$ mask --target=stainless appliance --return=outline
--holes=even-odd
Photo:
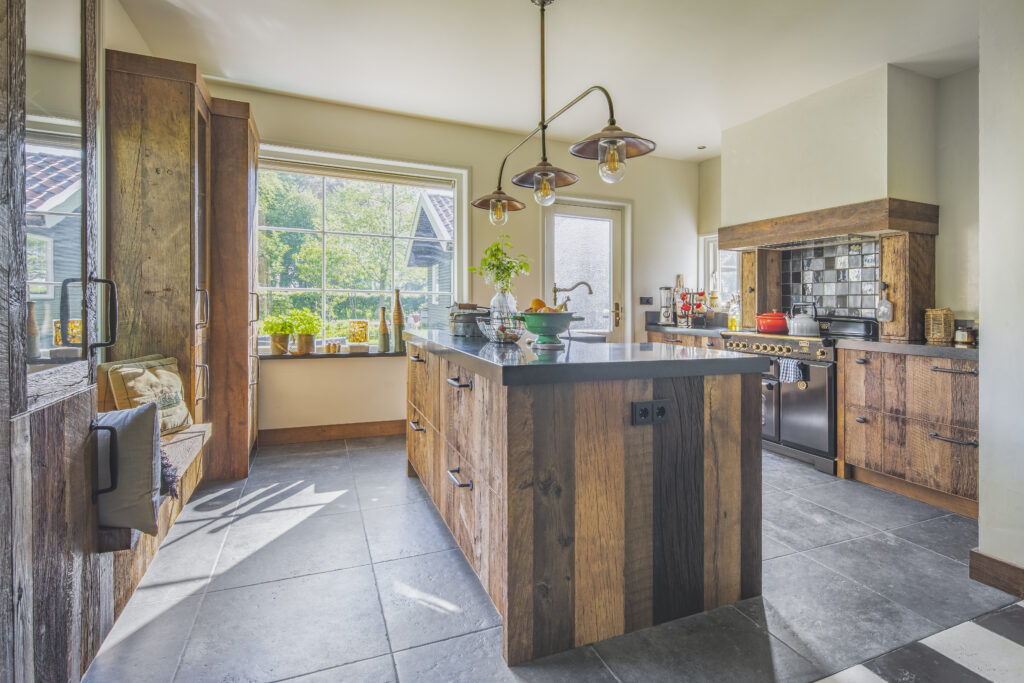
[[[762,442],[765,449],[812,463],[819,469],[832,474],[836,473],[836,396],[835,341],[841,337],[874,340],[878,339],[878,323],[871,319],[819,316],[818,321],[821,337],[801,337],[747,333],[723,332],[725,349],[772,357],[771,369],[762,376]],[[803,377],[800,381],[781,383],[780,378],[780,361],[787,358],[797,360]]]
[[[659,287],[659,298],[660,310],[658,323],[664,325],[673,325],[675,321],[674,310],[673,291],[673,287]]]

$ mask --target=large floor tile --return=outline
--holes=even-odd
[[[384,477],[377,475],[356,475],[356,489],[361,509],[366,510],[375,508],[388,507],[422,501],[428,497],[427,492],[418,478],[407,477],[403,474],[401,478],[391,477]]]
[[[229,482],[216,482],[200,485],[193,493],[176,519],[176,523],[204,519],[228,518],[234,511],[242,495],[246,480]]]
[[[967,622],[925,638],[921,643],[950,659],[992,681],[1003,683],[1020,682],[1024,677],[1024,647],[974,622]]]
[[[765,534],[797,550],[805,550],[876,533],[876,529],[856,521],[787,492],[765,492],[762,498],[763,504],[763,530]]]
[[[349,451],[354,451],[368,449],[390,450],[399,449],[404,449],[406,442],[405,434],[395,435],[350,439],[346,440],[346,445]]]
[[[398,679],[391,656],[390,654],[304,675],[288,679],[288,683],[336,683],[348,681],[355,683],[397,683]]]
[[[865,667],[886,681],[926,681],[930,683],[990,683],[989,679],[976,674],[966,667],[919,642],[915,642],[895,650],[866,663]]]
[[[502,635],[499,627],[401,651],[395,653],[395,663],[401,680],[422,683],[491,683],[520,681],[541,682],[585,681],[598,683],[602,681],[613,682],[614,678],[592,649],[588,646],[536,660],[513,668],[507,667],[502,656]]]
[[[891,492],[858,482],[846,480],[836,480],[830,483],[800,488],[793,491],[793,495],[803,498],[855,520],[880,529],[888,530],[947,515],[947,511]]]
[[[978,521],[954,514],[949,515],[893,530],[893,534],[936,552],[966,564],[969,562],[970,551],[978,546]]]
[[[1013,597],[969,578],[967,566],[889,534],[881,533],[871,536],[806,552],[809,557],[943,626],[952,626],[1013,602]]]
[[[802,554],[793,554],[763,563],[763,597],[743,601],[736,607],[826,673],[833,673],[870,659],[890,650],[938,631],[940,627],[922,616],[827,568]]]
[[[787,490],[835,481],[834,477],[817,470],[811,465],[785,456],[763,451],[762,456],[762,479],[764,484],[778,489]]]
[[[349,461],[353,472],[359,479],[376,478],[395,480],[407,476],[407,454],[404,447],[398,449],[390,450],[370,449],[353,451],[349,455]]]
[[[318,514],[318,508],[301,508],[294,510],[248,515],[237,519],[231,527],[212,578],[209,589],[216,590],[369,564],[370,558],[360,513]]]
[[[387,654],[388,641],[370,566],[355,568],[210,593],[204,599],[176,679],[183,682],[202,681],[274,681]]]
[[[355,480],[346,468],[327,468],[318,472],[315,466],[309,466],[304,473],[293,472],[288,473],[252,475],[247,483],[245,491],[234,514],[240,516],[256,513],[292,509],[302,507],[319,507],[336,512],[356,511],[360,509]]]
[[[696,681],[814,681],[821,677],[823,672],[734,609],[728,606],[596,643],[594,647],[607,665],[622,682],[671,681],[691,680]]]
[[[775,539],[767,535],[762,535],[762,560],[767,560],[772,559],[797,552],[796,550],[782,542]]]
[[[287,456],[296,455],[301,456],[326,453],[332,454],[343,453],[348,449],[344,440],[326,441],[285,444],[266,446],[260,446],[257,451],[256,460],[265,459],[278,456]]]
[[[117,620],[101,647],[84,678],[84,683],[114,683],[122,681],[136,683],[166,683],[172,680],[202,598],[195,596],[177,601],[143,606],[130,603]]]
[[[456,547],[455,540],[431,501],[427,499],[413,504],[366,510],[363,514],[367,539],[373,561],[380,562],[449,549]]]
[[[214,518],[188,522],[178,522],[173,525],[154,557],[131,599],[135,603],[169,601],[200,594],[204,592],[228,532],[230,520]]]
[[[500,617],[471,568],[458,549],[376,564],[374,568],[393,649],[399,650],[481,630],[500,624]]]

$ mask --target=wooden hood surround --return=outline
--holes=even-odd
[[[935,238],[938,232],[939,206],[892,198],[875,200],[723,227],[718,232],[720,249],[744,251],[741,261],[742,326],[754,327],[756,314],[781,308],[781,249],[812,241],[854,235],[877,237],[880,242],[880,279],[893,306],[893,320],[880,324],[880,336],[884,341],[915,342],[924,340],[924,309],[935,307]]]
[[[898,232],[934,235],[938,232],[939,206],[892,198],[883,198],[863,202],[723,227],[718,232],[720,249],[740,250],[834,237],[851,234]]]

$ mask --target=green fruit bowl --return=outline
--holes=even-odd
[[[535,345],[548,346],[557,346],[563,344],[557,336],[569,329],[572,322],[585,320],[583,318],[568,312],[564,313],[549,313],[525,312],[512,317],[513,319],[523,321],[528,332],[538,335]]]

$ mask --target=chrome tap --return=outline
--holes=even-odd
[[[559,306],[558,299],[558,292],[570,292],[581,286],[585,286],[589,294],[593,295],[593,290],[591,285],[585,281],[580,281],[567,288],[559,288],[556,283],[553,283],[552,294],[553,292],[553,302],[552,307],[556,308]],[[571,298],[567,296],[563,303],[567,305]]]

